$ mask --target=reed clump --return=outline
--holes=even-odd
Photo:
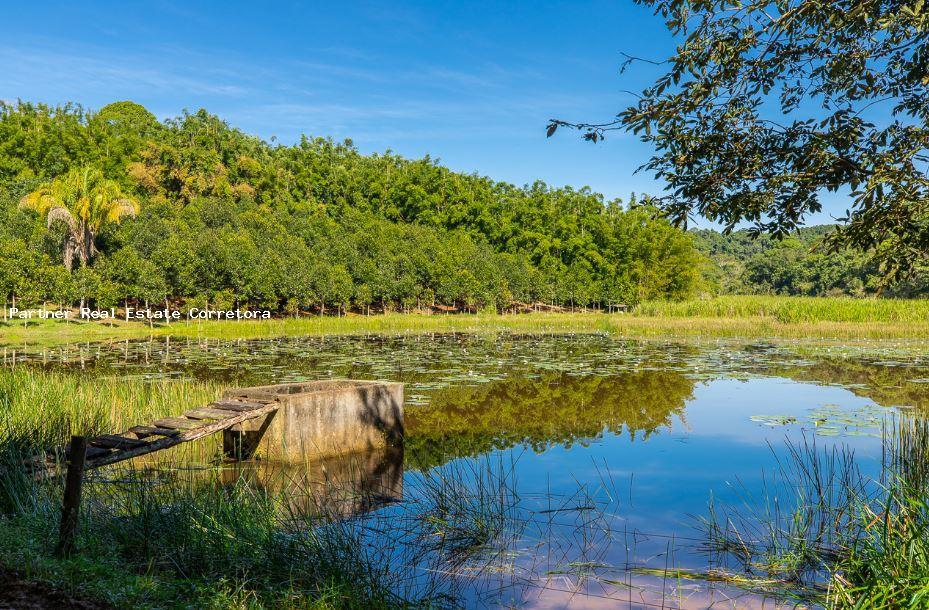
[[[217,399],[224,386],[214,382],[183,379],[157,379],[102,377],[89,374],[59,372],[21,367],[0,368],[0,432],[21,437],[28,436],[32,442],[49,446],[65,442],[71,434],[92,434],[118,431],[160,417],[174,415]]]
[[[777,582],[778,596],[835,609],[858,608],[925,608],[929,601],[929,420],[922,416],[905,414],[887,425],[884,436],[884,456],[879,480],[863,475],[852,452],[846,449],[821,450],[812,442],[788,443],[787,457],[780,459],[761,497],[745,497],[738,506],[718,507],[711,502],[708,516],[700,520],[706,542],[705,547],[715,560],[749,577],[742,581],[743,588],[773,592],[761,583]]]

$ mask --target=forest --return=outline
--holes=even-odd
[[[835,225],[817,225],[801,228],[782,240],[765,235],[754,235],[746,228],[725,234],[709,229],[692,230],[696,247],[704,257],[703,273],[705,290],[719,294],[763,294],[797,296],[846,296],[859,297],[878,296],[908,298],[923,297],[929,288],[929,276],[921,266],[916,266],[905,279],[889,281],[872,252],[851,248],[831,250],[823,241],[835,231]]]
[[[0,291],[6,303],[23,307],[51,304],[107,308],[127,305],[267,309],[282,314],[390,311],[432,307],[460,311],[499,311],[542,306],[609,308],[654,299],[683,299],[701,291],[703,255],[695,248],[695,236],[675,228],[654,213],[647,200],[609,201],[589,189],[557,188],[538,182],[521,187],[477,175],[450,171],[433,158],[407,159],[393,153],[363,154],[350,142],[305,136],[291,146],[247,135],[203,110],[160,121],[138,103],[116,102],[93,112],[75,104],[57,107],[19,102],[0,106]]]
[[[553,187],[539,181],[521,187],[478,175],[451,171],[432,158],[407,159],[393,153],[363,154],[350,142],[304,136],[295,146],[249,136],[203,110],[160,121],[139,104],[118,101],[95,112],[74,104],[57,107],[21,102],[0,105],[0,293],[7,306],[185,307],[260,309],[282,314],[405,311],[430,308],[446,311],[510,311],[544,307],[612,309],[651,300],[677,300],[715,294],[772,294],[818,296],[923,296],[928,282],[920,271],[887,286],[872,253],[853,249],[830,251],[821,244],[834,225],[807,226],[782,239],[740,230],[727,234],[711,229],[681,231],[659,216],[648,195],[609,200],[587,188]]]

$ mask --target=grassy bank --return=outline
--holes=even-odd
[[[315,505],[294,500],[315,494],[306,479],[288,472],[285,485],[228,476],[219,468],[190,470],[184,456],[160,457],[158,464],[125,464],[88,474],[84,488],[76,556],[65,560],[53,554],[63,491],[59,477],[35,478],[25,469],[24,459],[65,442],[71,434],[110,431],[213,399],[219,390],[214,384],[174,380],[149,382],[133,379],[106,379],[78,373],[45,372],[18,368],[0,370],[0,570],[14,570],[24,579],[44,582],[63,592],[128,608],[354,608],[433,607],[441,595],[426,582],[408,583],[417,563],[430,553],[430,560],[441,561],[446,550],[413,546],[410,556],[395,550],[395,545],[370,544],[393,533],[417,541],[435,540],[436,528],[447,527],[446,520],[427,517],[449,501],[444,490],[425,474],[421,487],[405,490],[404,512],[363,522],[332,519],[313,510]],[[478,547],[496,534],[486,531],[486,517],[495,507],[488,504],[472,508],[479,520],[457,512],[465,537],[477,536]]]
[[[741,337],[839,339],[929,339],[929,300],[896,300],[751,296],[730,296],[680,302],[645,302],[628,313],[581,312],[514,314],[392,314],[288,318],[259,321],[184,321],[154,326],[133,322],[82,322],[40,321],[0,323],[0,345],[40,345],[166,336],[230,339],[309,335],[452,332],[475,333],[515,332],[540,333],[602,332],[623,337]]]
[[[929,599],[929,504],[926,499],[929,488],[929,422],[922,416],[903,415],[884,430],[882,473],[878,481],[862,474],[852,450],[845,448],[821,449],[809,440],[788,445],[789,453],[767,477],[761,497],[746,496],[743,501],[720,507],[711,502],[709,516],[703,520],[707,551],[724,566],[737,566],[742,573],[720,572],[726,577],[739,578],[745,589],[774,594],[792,602],[801,602],[833,609],[874,609],[925,608]]]
[[[675,302],[665,301],[645,302],[635,309],[636,316],[646,318],[687,318],[762,319],[776,322],[784,325],[827,322],[837,323],[886,324],[912,324],[929,326],[929,299],[860,299],[843,297],[726,296],[710,299]]]

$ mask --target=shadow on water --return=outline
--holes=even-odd
[[[403,500],[403,464],[404,452],[402,447],[389,446],[385,448],[311,461],[298,465],[259,461],[247,461],[228,464],[220,468],[222,485],[233,487],[244,483],[267,494],[287,499],[281,509],[287,513],[313,519],[332,520],[358,516]]]

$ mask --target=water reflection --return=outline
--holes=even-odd
[[[339,519],[361,515],[403,500],[403,461],[404,451],[402,447],[388,447],[336,457],[310,461],[298,465],[259,461],[244,461],[224,466],[221,471],[221,482],[229,487],[245,482],[255,489],[267,491],[271,496],[287,498],[287,505],[282,507],[288,514],[302,518]]]
[[[865,358],[813,357],[763,343],[722,342],[704,345],[625,341],[597,335],[563,336],[504,336],[422,335],[405,337],[292,338],[257,341],[160,340],[16,352],[16,363],[120,376],[208,378],[239,386],[341,377],[407,382],[406,452],[376,452],[287,468],[257,461],[222,470],[227,486],[241,481],[286,494],[288,513],[343,519],[351,517],[379,520],[376,544],[402,546],[403,517],[418,527],[431,526],[421,515],[445,519],[455,511],[437,512],[425,480],[480,460],[507,462],[505,487],[514,526],[490,564],[441,564],[434,568],[462,581],[465,605],[527,605],[535,607],[649,606],[672,599],[678,607],[773,607],[721,584],[656,576],[654,571],[671,565],[697,572],[707,569],[707,559],[696,550],[694,515],[705,514],[708,499],[739,501],[763,488],[765,473],[783,453],[783,440],[809,433],[826,448],[842,443],[855,449],[866,470],[876,471],[880,458],[879,432],[885,415],[900,406],[929,407],[929,370],[921,361],[891,362]],[[471,493],[467,501],[484,501],[471,475],[460,488]]]
[[[692,398],[695,381],[679,372],[647,366],[637,372],[622,372],[609,376],[578,376],[560,372],[543,372],[534,377],[516,377],[475,385],[466,385],[444,388],[434,393],[428,407],[409,410],[407,417],[407,447],[417,467],[428,467],[456,457],[475,455],[493,450],[525,445],[539,453],[557,444],[569,448],[576,443],[585,443],[602,437],[605,432],[628,435],[629,440],[646,439],[660,428],[670,428],[673,418],[683,421],[686,401]]]
[[[880,360],[872,358],[862,359],[831,357],[818,358],[804,366],[785,367],[780,373],[797,381],[813,381],[825,384],[838,385],[849,389],[857,395],[866,397],[880,405],[888,407],[929,407],[929,368],[919,361],[913,362]]]

